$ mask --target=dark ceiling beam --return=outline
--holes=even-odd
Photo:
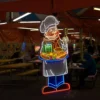
[[[77,17],[80,19],[89,19],[87,20],[91,19],[89,20],[93,19],[96,20],[96,19],[100,19],[100,17]]]
[[[100,19],[100,15],[99,17],[91,17],[93,16],[89,17],[81,17],[73,14],[69,12],[67,12],[70,16],[80,19],[89,19],[87,20],[91,19],[89,20],[94,19],[92,20]]]
[[[77,13],[75,14],[79,16],[83,14],[89,9],[90,9],[90,7],[88,8],[84,8],[80,11]]]

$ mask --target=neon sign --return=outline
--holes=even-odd
[[[48,94],[52,93],[65,91],[70,90],[70,85],[69,83],[65,83],[64,76],[66,74],[68,74],[67,62],[68,54],[68,46],[67,42],[65,45],[65,42],[60,38],[59,33],[60,33],[57,27],[57,26],[59,23],[59,21],[53,16],[47,16],[41,23],[40,28],[40,32],[44,34],[44,37],[42,42],[40,51],[40,55],[39,59],[43,61],[43,76],[48,78],[48,84],[42,88],[42,94]]]

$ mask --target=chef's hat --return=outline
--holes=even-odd
[[[46,33],[50,27],[53,27],[58,25],[59,23],[60,22],[56,19],[57,18],[51,15],[49,16],[48,16],[41,22],[40,29],[41,34],[42,33]]]

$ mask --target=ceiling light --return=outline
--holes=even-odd
[[[97,20],[100,21],[100,19]]]
[[[86,37],[84,38],[89,40],[90,38],[95,41],[96,40],[92,37]]]
[[[21,29],[32,30],[33,28],[22,27],[18,27],[18,29]]]
[[[68,30],[74,30],[74,28],[68,28]],[[63,29],[57,29],[60,30],[65,30]]]
[[[100,8],[96,7],[94,7],[94,10],[96,10],[100,11]]]
[[[22,27],[18,27],[18,29],[23,29],[33,31],[39,31],[39,29],[38,28],[34,28]]]
[[[68,30],[74,30],[74,28],[68,28]]]
[[[4,22],[0,23],[0,25],[8,24],[6,23],[8,22]]]
[[[67,34],[79,34],[81,32],[70,32]]]
[[[39,29],[38,28],[34,28],[22,27],[18,27],[18,29],[24,29],[32,31],[39,31]],[[74,30],[74,28],[70,28],[67,30]],[[73,33],[67,33],[70,34],[74,34],[76,32],[71,32]],[[65,30],[63,29],[57,29],[60,30]]]
[[[39,29],[35,28],[32,29],[32,30],[29,31],[39,31]]]
[[[21,21],[18,23],[40,23],[42,21]]]
[[[76,34],[73,36],[80,37],[78,36],[80,35]]]
[[[60,30],[65,30],[63,29],[57,29]]]
[[[33,30],[38,31],[39,31],[39,29],[33,29],[30,31],[35,31]],[[67,29],[69,30],[73,30],[72,27],[71,29]],[[64,30],[62,29],[57,29],[60,30]]]
[[[30,12],[28,13],[26,13],[22,15],[17,18],[16,18],[12,21],[15,22],[31,14]]]

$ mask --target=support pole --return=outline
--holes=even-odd
[[[95,37],[95,42],[96,52],[98,52],[98,39],[99,38]]]
[[[83,42],[82,37],[83,29],[81,27],[80,32],[80,57],[81,59],[79,60],[83,61],[84,58],[83,57],[84,53],[83,48]]]
[[[65,38],[67,36],[68,32],[68,28],[64,28],[64,32]]]
[[[90,32],[89,36],[90,34],[90,44],[92,47],[92,34]]]
[[[7,18],[7,22],[12,22],[13,16],[13,12],[7,12],[6,18],[7,16],[6,20]]]

